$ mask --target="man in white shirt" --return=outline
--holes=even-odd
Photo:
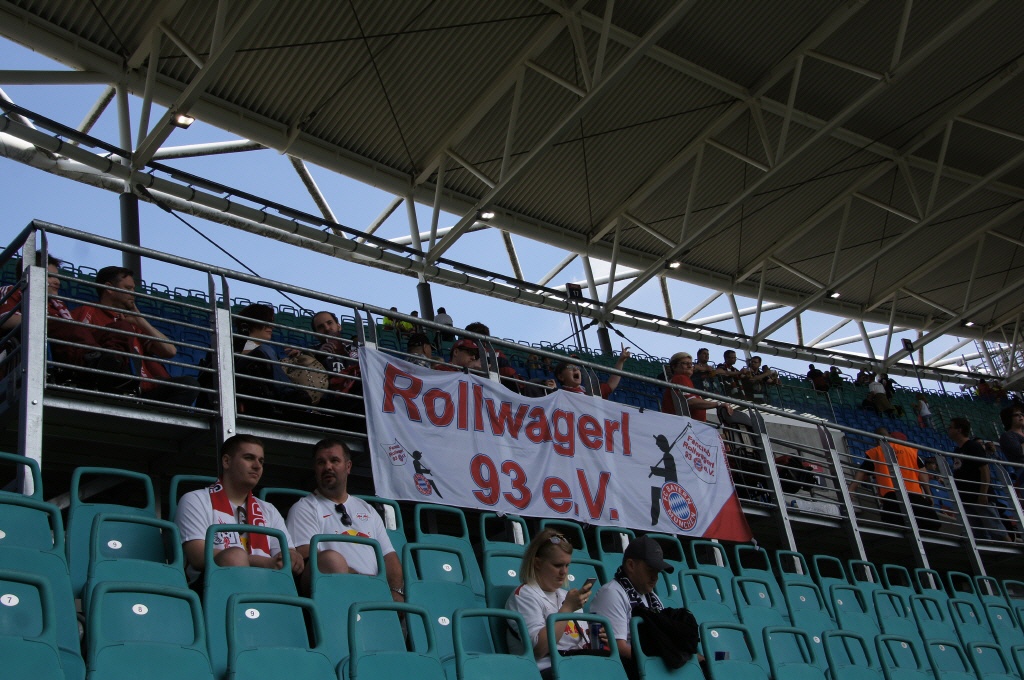
[[[184,494],[179,503],[174,521],[179,529],[186,564],[186,573],[191,583],[197,581],[205,568],[206,529],[215,524],[244,524],[269,527],[283,532],[290,545],[291,541],[283,518],[272,504],[255,498],[252,491],[261,479],[264,465],[264,449],[261,440],[249,435],[234,435],[221,445],[221,476],[213,486]],[[249,566],[274,569],[280,569],[284,565],[278,540],[259,533],[222,532],[215,535],[214,561],[220,566]],[[297,575],[303,571],[304,563],[295,549],[290,549],[292,572]]]
[[[350,495],[347,490],[347,480],[352,468],[350,452],[343,442],[325,438],[314,445],[313,459],[316,490],[293,505],[289,512],[287,524],[301,558],[308,560],[311,538],[318,534],[350,535],[371,538],[379,543],[384,560],[386,578],[396,601],[404,601],[404,582],[400,560],[393,547],[381,517],[374,508],[361,499]],[[321,573],[355,573],[373,575],[378,574],[374,551],[367,546],[338,542],[327,542],[319,545],[318,566]],[[308,588],[309,574],[303,577],[304,586]]]

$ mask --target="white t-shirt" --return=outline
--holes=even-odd
[[[923,400],[918,400],[918,407],[919,415],[923,416],[923,417],[932,415],[929,407],[927,401]]]
[[[183,544],[193,540],[205,540],[207,528],[215,524],[239,524],[236,516],[214,510],[208,489],[204,488],[187,493],[180,499],[174,520],[179,530],[181,540]],[[283,518],[273,505],[257,498],[255,502],[262,512],[266,527],[283,531],[290,546],[292,540],[289,534]],[[223,545],[241,545],[239,534],[231,531],[215,534],[214,551],[223,549]],[[253,547],[252,554],[267,557],[275,556],[282,551],[278,542],[274,537],[268,537],[270,556]],[[186,565],[186,572],[189,582],[196,580],[201,573],[190,565]]]
[[[295,503],[289,511],[287,522],[290,534],[295,539],[295,547],[308,545],[315,534],[351,535],[374,539],[380,544],[382,556],[395,552],[381,517],[373,507],[361,499],[350,495],[345,504],[345,509],[352,521],[352,526],[347,527],[342,524],[340,514],[336,511],[334,502],[314,492]],[[373,550],[367,546],[332,542],[319,544],[319,551],[333,550],[343,555],[351,568],[360,574],[377,575],[377,565]]]
[[[871,394],[886,394],[885,386],[878,382],[873,382],[868,385],[868,392]]]
[[[613,580],[602,586],[595,596],[590,608],[591,613],[606,617],[610,621],[612,633],[615,639],[630,642],[630,623],[632,608],[626,591],[618,581]]]
[[[557,612],[567,595],[567,591],[560,588],[550,594],[534,584],[520,585],[510,596],[505,608],[521,613],[524,617],[532,645],[536,646],[541,633],[545,628],[548,616]],[[569,621],[558,643],[557,650],[567,650],[587,647],[586,640],[575,621]],[[510,632],[506,635],[510,653],[521,653],[524,648],[523,642]],[[537,660],[538,669],[542,671],[551,667],[551,659],[549,655]]]

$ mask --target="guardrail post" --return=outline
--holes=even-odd
[[[822,447],[828,452],[832,464],[834,477],[837,484],[837,492],[842,499],[847,521],[842,524],[848,535],[849,540],[860,560],[868,560],[856,515],[856,509],[851,496],[844,472],[844,468],[831,431],[819,423],[817,427]]]
[[[231,314],[230,310],[214,306],[214,322],[215,366],[217,379],[218,403],[219,443],[237,433],[237,408],[235,396],[235,382]]]
[[[22,304],[21,345],[21,363],[19,369],[21,377],[21,393],[19,413],[19,453],[36,461],[42,470],[44,390],[46,380],[47,326],[47,267],[33,265],[25,267],[26,288],[23,293]],[[28,495],[34,492],[32,475],[23,475],[20,480],[21,493]]]

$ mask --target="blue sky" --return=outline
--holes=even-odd
[[[396,306],[405,313],[418,308],[415,279],[313,253],[190,216],[186,219],[262,276],[385,307]],[[0,200],[5,208],[0,233],[5,244],[32,219],[40,219],[119,239],[118,195],[0,158]],[[287,158],[270,150],[166,162],[176,167],[313,214],[320,214]],[[568,317],[433,284],[433,305],[446,307],[458,326],[474,321],[488,322],[494,335],[522,340],[560,341],[571,333]],[[360,230],[369,226],[393,199],[393,195],[311,165],[311,172],[341,223]],[[168,214],[145,202],[140,205],[142,245],[237,270],[236,264]],[[1,86],[13,102],[70,126],[77,126],[104,89],[101,85],[71,86]],[[463,236],[445,256],[511,275],[504,245],[497,231],[487,230]],[[564,257],[562,252],[533,240],[513,237],[526,279],[537,281]],[[59,240],[50,247],[55,254],[78,265],[97,267],[119,261],[119,255],[101,248]],[[695,353],[697,343],[625,328],[622,332],[643,351],[663,357],[682,350]],[[0,61],[5,69],[61,69],[65,67],[0,37]],[[143,279],[205,290],[205,279],[157,263],[143,262]],[[164,146],[231,140],[237,138],[199,121],[186,130],[175,130]],[[708,289],[673,281],[669,284],[676,316],[682,315],[710,294]],[[659,286],[652,280],[625,303],[629,307],[665,313]],[[91,133],[114,144],[118,141],[116,108],[112,103]],[[384,224],[376,235],[393,238],[410,234],[404,204]],[[809,341],[838,320],[820,313],[803,314],[804,335]],[[277,304],[288,303],[278,293],[233,285],[232,293]],[[582,263],[577,259],[549,285],[585,279]],[[767,357],[765,363],[801,373],[806,372],[806,363]],[[698,315],[705,316],[730,310],[724,296]],[[417,205],[420,230],[429,229],[430,206]],[[795,343],[795,330],[792,324],[772,338]],[[458,217],[442,213],[439,227],[454,224]],[[142,100],[132,96],[130,106],[136,121]],[[594,261],[596,276],[607,273],[606,264]],[[778,316],[779,311],[762,315],[762,326]],[[856,334],[855,326],[849,325],[836,336]],[[734,332],[731,319],[715,326]],[[884,353],[883,340],[875,340],[875,352]],[[589,346],[597,347],[597,336],[590,330]],[[740,308],[752,305],[754,301],[737,298]],[[839,349],[858,352],[860,344]],[[754,318],[744,320],[749,331]],[[613,336],[616,349],[621,341]]]

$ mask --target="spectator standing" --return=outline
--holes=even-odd
[[[925,429],[932,429],[931,416],[932,416],[927,399],[926,395],[920,392],[916,394],[916,402],[914,408],[918,421],[919,426]]]
[[[716,372],[715,367],[710,364],[710,351],[706,348],[700,348],[697,352],[697,359],[693,366],[693,371],[690,377],[694,388],[707,391],[714,391],[714,380]]]
[[[452,317],[447,313],[445,307],[439,307],[435,315],[434,320],[436,323],[451,327],[454,325]],[[455,336],[453,332],[449,330],[441,330],[440,334],[442,341],[449,341],[453,340]]]
[[[828,391],[829,387],[829,383],[828,379],[822,371],[816,368],[814,364],[810,364],[806,377],[811,383],[814,389],[818,391]]]
[[[973,527],[977,537],[986,539],[1006,540],[1005,531],[995,509],[991,506],[990,487],[992,479],[990,464],[985,461],[988,457],[985,448],[980,439],[972,436],[971,425],[968,419],[961,417],[951,418],[947,431],[955,446],[954,452],[972,458],[955,458],[953,466],[953,475],[959,495],[968,516],[967,520]]]
[[[708,409],[724,406],[728,412],[732,413],[732,406],[716,401],[709,400],[694,394],[667,388],[663,394],[662,407],[662,412],[677,415],[688,416],[705,423],[707,419],[706,413]],[[669,365],[670,381],[674,384],[687,388],[694,388],[691,378],[694,366],[692,356],[686,352],[678,352],[671,357]]]
[[[886,447],[891,451],[903,480],[918,524],[921,529],[936,531],[939,527],[939,522],[931,500],[928,496],[930,491],[929,478],[926,467],[917,450],[905,445],[880,440],[878,445],[865,452],[865,459],[849,486],[851,494],[873,474],[881,508],[888,516],[883,515],[883,521],[888,522],[902,515],[901,505],[897,495],[893,470],[885,453]],[[879,427],[874,432],[883,437],[891,436],[887,428]],[[893,433],[892,438],[898,438],[899,433]]]
[[[1000,416],[1004,429],[999,442],[1003,454],[1009,462],[1024,464],[1024,406],[1016,404],[1001,410]],[[1011,472],[1015,481],[1015,485],[1019,487],[1024,485],[1024,468],[1011,468]]]

